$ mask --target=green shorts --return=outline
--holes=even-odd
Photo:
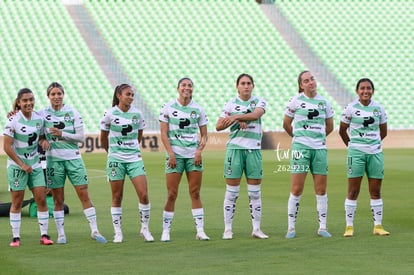
[[[384,162],[383,153],[371,154],[367,154],[361,151],[352,149],[348,149],[347,160],[347,174],[348,178],[362,177],[365,172],[368,178],[380,179],[384,179]]]
[[[166,174],[171,173],[178,173],[182,174],[185,170],[187,172],[194,171],[198,171],[203,172],[203,167],[201,163],[198,167],[194,163],[194,158],[176,158],[176,167],[172,168],[168,166],[169,157],[167,155],[166,159],[165,168],[165,172]]]
[[[127,174],[131,180],[132,179],[138,176],[146,175],[146,173],[143,161],[141,160],[137,162],[122,162],[112,159],[108,159],[107,162],[107,166],[106,170],[108,178],[109,181],[124,180],[126,176]]]
[[[309,170],[312,174],[321,175],[328,175],[328,168],[327,149],[306,149],[302,147],[296,147],[294,144],[292,147],[290,163],[290,168],[291,174],[298,174],[307,173]]]
[[[224,177],[230,179],[236,179],[241,178],[244,172],[247,179],[262,179],[263,175],[262,158],[262,154],[260,149],[227,149],[224,164]]]
[[[88,180],[85,165],[82,158],[70,160],[60,161],[47,161],[46,177],[47,179],[47,187],[53,189],[60,188],[64,187],[67,176],[73,186],[83,185],[88,184]]]
[[[44,170],[40,167],[33,170],[32,169],[32,173],[28,174],[23,170],[19,166],[12,165],[7,168],[7,173],[8,183],[11,191],[20,191],[25,190],[27,186],[30,190],[36,187],[46,187],[43,171]]]

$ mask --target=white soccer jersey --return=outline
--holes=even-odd
[[[192,100],[188,105],[184,106],[179,103],[178,100],[174,100],[167,103],[162,107],[159,118],[160,122],[168,123],[168,136],[171,147],[178,158],[193,158],[198,146],[199,136],[198,138],[199,127],[207,125],[208,121],[207,115],[202,107]]]
[[[303,93],[299,93],[291,98],[286,108],[285,115],[289,117],[293,118],[293,136],[292,143],[296,145],[302,145],[306,148],[319,149],[326,149],[326,124],[325,120],[334,116],[334,112],[329,102],[323,97],[318,94],[313,98],[309,98]]]
[[[348,144],[348,148],[356,149],[369,154],[375,154],[382,151],[381,139],[379,125],[387,123],[387,118],[385,110],[380,104],[372,100],[368,106],[362,105],[358,99],[348,104],[341,116],[341,122],[349,125],[348,133],[349,133],[350,140]]]
[[[46,157],[51,161],[59,161],[76,159],[81,158],[78,143],[84,141],[84,128],[83,121],[78,111],[71,107],[66,105],[65,105],[59,110],[55,110],[50,106],[39,112],[45,118],[46,138],[50,144],[50,150],[46,150]],[[57,137],[50,134],[50,128],[53,127],[62,130],[62,137]]]
[[[26,164],[30,166],[34,169],[41,167],[39,160],[38,147],[38,143],[40,135],[42,135],[44,131],[44,121],[42,117],[36,112],[32,112],[31,119],[27,120],[21,112],[17,112],[15,115],[9,118],[6,124],[5,129],[3,134],[13,138],[13,143],[12,145],[18,157]],[[11,165],[19,166],[10,158],[8,158],[7,163],[7,168]]]
[[[123,112],[116,105],[106,112],[101,122],[101,130],[109,132],[108,139],[109,144],[108,153],[108,157],[118,161],[129,162],[135,162],[142,159],[139,142],[138,141],[138,131],[144,129],[146,125],[144,119],[140,110],[131,106],[127,112]]]
[[[240,129],[239,125],[240,124],[236,123],[230,126],[230,131],[229,140],[227,143],[227,149],[261,149],[262,131],[262,121],[260,117],[258,120],[252,121],[247,121],[247,129]],[[220,117],[225,118],[231,116],[231,115],[244,114],[252,112],[257,108],[261,108],[266,111],[266,101],[262,98],[252,96],[248,101],[244,101],[238,97],[235,98],[226,103]]]

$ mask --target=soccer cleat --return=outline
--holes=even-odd
[[[353,227],[354,226],[346,226],[346,229],[344,234],[342,235],[345,237],[353,237],[354,232]]]
[[[227,230],[223,233],[222,238],[224,240],[229,240],[233,239],[233,232],[231,230]]]
[[[252,233],[252,237],[254,238],[262,239],[266,239],[270,238],[259,229],[254,230]]]
[[[376,235],[382,236],[386,236],[390,235],[390,232],[389,232],[385,230],[384,229],[382,225],[375,225],[374,227],[373,234]]]
[[[204,231],[200,232],[199,231],[196,235],[196,239],[199,240],[208,241],[210,238],[206,235]]]
[[[104,236],[103,236],[97,231],[91,233],[91,238],[95,240],[96,242],[105,244],[106,242],[107,244],[107,241]]]
[[[13,247],[19,247],[20,245],[20,238],[18,237],[14,237],[10,243],[10,246]]]
[[[66,236],[64,235],[59,235],[56,242],[58,244],[65,244],[67,243]]]
[[[169,242],[170,240],[170,234],[169,230],[163,230],[162,235],[160,240],[162,241],[160,242]]]
[[[318,235],[318,236],[326,238],[329,238],[333,236],[325,229],[319,229],[317,233]]]
[[[45,234],[41,236],[40,240],[40,244],[45,245],[52,245],[53,243],[53,242],[47,234]]]
[[[143,237],[146,242],[153,242],[154,240],[154,239],[152,235],[148,229],[149,228],[142,228],[140,231],[140,235]]]
[[[123,241],[123,236],[122,232],[119,232],[115,233],[113,241],[113,243],[122,243]]]
[[[296,237],[296,234],[295,229],[289,229],[286,234],[285,237],[285,238],[290,239],[291,239]]]

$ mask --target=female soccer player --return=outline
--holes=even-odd
[[[202,173],[203,169],[202,160],[202,152],[207,142],[207,126],[208,120],[203,108],[192,99],[193,89],[193,83],[191,79],[187,78],[182,78],[178,83],[177,89],[178,93],[178,99],[170,101],[163,106],[159,116],[161,132],[161,139],[167,153],[165,173],[166,171],[166,182],[168,194],[163,213],[163,229],[161,241],[170,241],[170,229],[174,214],[175,204],[178,192],[178,188],[184,171],[186,172],[192,204],[192,213],[195,223],[197,232],[196,237],[197,240],[210,240],[204,231],[204,211],[200,197],[200,192],[202,181]],[[198,130],[200,133],[200,139],[198,136]]]
[[[345,203],[345,209],[346,229],[344,235],[346,237],[352,237],[354,233],[353,223],[362,180],[364,173],[366,173],[368,180],[368,186],[371,199],[370,202],[374,223],[374,227],[373,234],[383,236],[391,234],[383,228],[382,224],[383,202],[381,196],[381,186],[384,175],[384,164],[381,141],[387,136],[387,119],[385,109],[378,103],[372,99],[375,90],[373,82],[367,78],[362,78],[357,83],[356,88],[356,92],[359,98],[348,105],[342,114],[339,133],[343,141],[348,148],[347,161],[348,191]]]
[[[58,233],[57,244],[65,244],[67,241],[64,229],[64,199],[65,201],[64,189],[66,178],[71,182],[75,189],[79,199],[82,205],[84,214],[89,224],[91,232],[91,238],[100,243],[107,243],[106,239],[99,233],[96,216],[96,210],[89,196],[88,187],[88,180],[85,165],[79,151],[78,143],[84,141],[84,128],[83,121],[78,111],[72,107],[64,104],[64,98],[65,92],[62,85],[56,82],[52,82],[47,89],[47,95],[51,105],[40,112],[45,120],[46,136],[47,142],[41,144],[46,153],[47,169],[46,168],[47,185],[52,191],[54,202],[54,209],[53,214]]]
[[[134,92],[131,86],[127,84],[121,84],[115,88],[113,98],[112,108],[106,112],[101,122],[101,131],[100,140],[103,147],[107,152],[108,156],[106,169],[112,192],[112,203],[111,212],[114,231],[114,243],[120,243],[123,241],[122,226],[122,202],[125,178],[127,174],[131,180],[139,199],[139,203],[138,207],[141,218],[141,228],[140,233],[144,240],[148,242],[155,241],[149,230],[150,210],[150,202],[148,196],[146,174],[142,158],[139,144],[142,139],[143,130],[145,127],[145,121],[140,111],[132,105],[134,98]]]
[[[299,92],[289,102],[286,108],[283,123],[283,127],[288,135],[292,137],[292,148],[290,164],[291,178],[291,190],[288,202],[288,229],[285,238],[294,238],[296,235],[295,227],[301,196],[303,192],[305,181],[308,171],[312,174],[316,196],[319,227],[317,234],[323,237],[332,237],[326,228],[328,201],[326,191],[328,166],[326,144],[326,137],[333,131],[333,119],[334,113],[329,102],[317,93],[317,84],[313,75],[308,71],[304,71],[299,74],[298,79]]]
[[[222,239],[229,240],[233,238],[232,224],[236,206],[236,201],[239,194],[241,178],[244,172],[247,182],[247,189],[249,197],[252,222],[253,228],[252,237],[256,238],[265,239],[269,238],[260,229],[262,209],[261,193],[262,165],[261,143],[262,135],[262,122],[261,117],[265,113],[266,105],[266,101],[262,98],[257,97],[252,94],[254,87],[254,81],[251,75],[245,74],[240,74],[236,81],[236,87],[238,92],[238,96],[230,100],[225,106],[221,115],[216,124],[216,130],[220,131],[230,127],[230,133],[229,140],[227,144],[226,153],[224,164],[224,175],[226,179],[226,191],[223,205],[224,211],[224,218],[225,228]]]
[[[44,121],[41,115],[34,111],[35,98],[31,90],[27,88],[22,88],[18,93],[13,106],[17,112],[8,119],[4,132],[4,151],[8,155],[7,166],[7,175],[11,197],[10,218],[10,224],[12,229],[13,239],[9,246],[16,247],[20,246],[21,210],[26,187],[30,189],[38,206],[37,218],[40,229],[40,244],[47,245],[52,245],[53,243],[48,234],[49,214],[46,202],[46,187],[43,171],[39,161],[38,146],[40,137],[43,136],[44,128]]]

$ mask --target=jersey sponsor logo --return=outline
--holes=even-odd
[[[308,109],[308,119],[312,120],[313,118],[318,116],[319,115],[319,111],[315,109]]]
[[[53,122],[53,127],[57,128],[58,129],[63,129],[65,128],[65,124],[62,122]],[[66,122],[66,119],[65,120]]]
[[[368,127],[369,125],[374,123],[375,121],[376,120],[372,117],[364,117],[363,127],[364,125],[364,127]]]
[[[185,126],[189,126],[191,122],[190,121],[188,118],[180,118],[179,127],[180,129],[184,129]]]
[[[123,125],[122,128],[121,133],[124,137],[125,136],[132,131],[133,127],[131,125],[127,124],[128,125]]]
[[[33,143],[37,140],[38,136],[37,133],[31,133],[28,137],[28,142],[29,146],[33,145]]]

